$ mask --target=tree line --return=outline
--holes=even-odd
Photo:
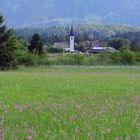
[[[125,33],[131,32],[135,32],[140,31],[140,28],[136,27],[127,26],[123,25],[107,25],[89,24],[77,24],[79,25],[74,25],[74,28],[75,42],[78,43],[88,40],[108,40],[113,37],[118,36],[118,37]],[[48,43],[53,44],[54,42],[67,41],[69,40],[69,36],[71,28],[70,26],[52,26],[54,27],[44,28],[32,28],[16,29],[15,31],[15,35],[18,37],[22,37],[26,39],[26,40],[30,40],[33,34],[37,33],[40,35],[41,39],[41,40],[44,44]]]

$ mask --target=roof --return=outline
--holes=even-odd
[[[53,45],[53,47],[58,48],[70,48],[69,43],[67,42],[55,42]]]
[[[74,36],[73,26],[71,26],[71,29],[70,36]]]
[[[112,47],[102,47],[94,46],[96,47],[92,47],[90,50],[90,52],[96,52],[94,53],[98,52],[102,52],[104,51],[111,52],[115,52],[117,50]]]
[[[91,42],[90,46],[93,47],[102,47],[108,45],[103,41],[95,40],[97,41],[91,41]]]

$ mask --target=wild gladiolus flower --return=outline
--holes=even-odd
[[[29,134],[26,138],[27,140],[31,140],[32,138]]]
[[[110,134],[110,130],[111,131],[109,127],[107,130],[108,134]]]
[[[114,140],[119,140],[119,138],[117,137],[115,137]]]
[[[20,108],[19,111],[21,114],[23,112],[23,108]]]
[[[140,134],[139,135],[138,133],[137,138],[140,139]]]

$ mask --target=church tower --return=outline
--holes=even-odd
[[[75,52],[74,47],[74,35],[73,26],[71,26],[70,41],[70,52]]]

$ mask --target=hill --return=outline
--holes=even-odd
[[[21,28],[22,27],[44,27],[52,25],[61,25],[73,23],[103,23],[108,24],[112,23],[123,24],[136,25],[140,25],[140,1],[138,0],[106,0],[102,1],[96,0],[73,0],[69,1],[63,0],[40,0],[42,1],[36,0],[13,0],[15,1],[9,0],[1,0],[0,9],[0,13],[3,13],[5,16],[6,22],[8,26]]]

